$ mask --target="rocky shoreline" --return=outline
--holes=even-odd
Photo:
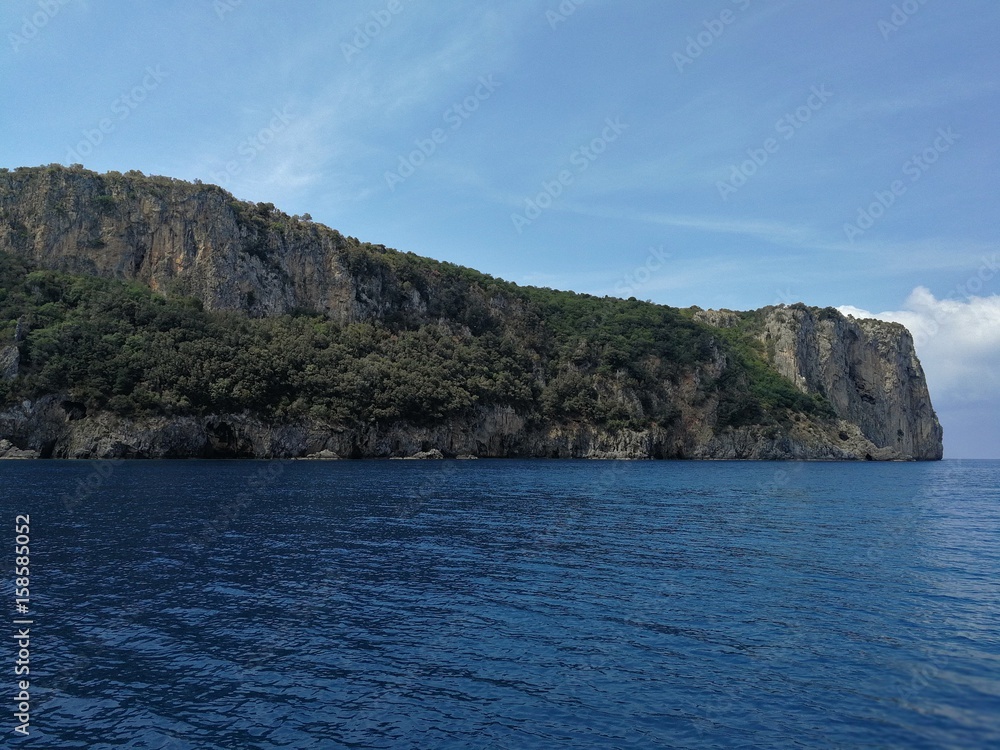
[[[824,426],[803,418],[781,426],[754,426],[715,433],[696,422],[674,433],[660,428],[609,431],[585,424],[534,425],[510,408],[479,409],[473,417],[428,427],[402,423],[387,426],[349,427],[316,423],[268,424],[251,415],[218,415],[203,417],[151,417],[131,420],[106,413],[82,414],[75,404],[48,397],[0,413],[0,431],[11,438],[0,442],[0,458],[115,459],[226,458],[334,460],[342,459],[557,458],[640,460],[659,459],[780,460],[911,460],[936,456],[915,457],[877,445],[863,435],[858,426],[844,420],[831,420]]]

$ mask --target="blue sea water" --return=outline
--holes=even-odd
[[[14,515],[30,514],[31,735],[14,735],[14,639],[0,648],[3,741],[13,748],[689,748],[714,747],[883,748],[1000,747],[1000,462],[952,461],[919,464],[813,463],[499,461],[445,462],[0,462],[5,613],[13,613]]]

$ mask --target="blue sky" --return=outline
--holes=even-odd
[[[350,236],[466,265],[520,283],[647,299],[671,305],[742,309],[799,301],[903,321],[914,330],[952,457],[1000,457],[1000,212],[997,205],[1000,57],[996,43],[1000,4],[983,0],[701,1],[513,0],[461,3],[448,0],[347,0],[343,2],[10,0],[0,16],[3,108],[0,165],[10,166],[79,162],[97,171],[133,169],[220,184],[241,198],[272,202],[289,213],[306,213]]]

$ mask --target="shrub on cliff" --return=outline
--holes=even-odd
[[[350,262],[383,265],[412,289],[435,287],[435,323],[420,322],[402,310],[381,322],[340,326],[312,313],[253,320],[237,313],[206,312],[195,299],[158,296],[143,286],[100,278],[37,270],[0,252],[0,341],[10,341],[19,320],[23,330],[20,375],[0,390],[3,403],[59,392],[90,407],[129,415],[162,414],[252,413],[276,420],[310,418],[349,423],[433,422],[467,414],[478,405],[510,405],[530,418],[559,422],[582,420],[614,428],[669,424],[679,413],[668,393],[671,383],[721,353],[729,363],[722,378],[705,388],[718,391],[720,424],[765,423],[794,411],[824,415],[824,402],[800,392],[768,366],[747,332],[719,333],[675,309],[639,302],[520,287],[460,267],[376,248]],[[499,295],[521,312],[501,317],[488,307]]]

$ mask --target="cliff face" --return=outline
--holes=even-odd
[[[748,330],[746,315],[725,311],[696,311],[693,319],[716,329],[746,329],[759,341],[769,366],[805,394],[825,396],[834,416],[789,412],[787,418],[747,424],[723,417],[724,381],[733,368],[733,354],[722,345],[711,345],[698,363],[681,368],[643,393],[620,383],[622,370],[605,378],[601,397],[640,417],[646,404],[668,405],[672,416],[641,427],[603,426],[585,418],[550,421],[509,405],[479,405],[462,416],[448,416],[427,427],[405,422],[359,424],[312,418],[277,421],[249,413],[128,417],[90,407],[61,392],[30,399],[0,409],[0,438],[9,440],[0,457],[32,455],[76,458],[218,456],[297,457],[320,453],[342,457],[405,456],[437,449],[446,455],[629,458],[839,459],[926,460],[942,457],[942,434],[909,333],[901,326],[796,305],[766,308],[754,314]],[[392,270],[392,250],[363,244],[320,225],[280,213],[268,205],[241,203],[220,188],[138,175],[99,175],[79,169],[46,168],[0,172],[0,250],[41,267],[138,282],[161,294],[194,296],[210,310],[237,310],[258,318],[306,309],[340,324],[406,319],[408,326],[434,324],[468,337],[477,319],[511,320],[530,317],[525,298],[471,284],[454,303],[455,287],[435,286],[436,266],[411,284]],[[19,324],[13,341],[0,341],[0,381],[16,382],[22,366]],[[537,363],[534,377],[543,388],[555,377]],[[448,320],[441,310],[462,308],[462,320]]]
[[[773,363],[779,372],[789,378],[803,391],[823,393],[844,419],[857,425],[863,434],[880,448],[923,459],[941,459],[942,430],[933,410],[923,371],[916,354],[911,335],[902,325],[875,320],[856,320],[830,314],[817,316],[804,309],[768,309],[762,339],[774,348]]]
[[[193,184],[167,178],[94,173],[76,169],[28,169],[0,173],[0,249],[48,268],[136,281],[157,291],[198,297],[209,310],[242,310],[255,317],[306,309],[320,312],[341,323],[380,318],[385,311],[384,280],[377,273],[363,278],[349,271],[346,252],[360,243],[324,226],[286,216],[268,204],[242,203],[216,186]]]
[[[0,380],[12,380],[18,375],[19,369],[20,355],[18,347],[13,345],[0,347]]]
[[[875,449],[864,454],[876,459],[910,457],[920,460],[939,460],[943,454],[943,431],[933,409],[923,370],[917,357],[911,335],[902,325],[875,320],[847,318],[834,309],[816,310],[799,305],[762,308],[757,337],[765,347],[771,365],[804,393],[819,393],[828,399],[841,420],[855,428]],[[726,311],[707,311],[699,315],[703,320],[718,327],[736,326],[737,316]],[[851,429],[837,430],[844,443],[852,442]]]
[[[687,409],[682,424],[670,429],[608,429],[582,423],[547,425],[532,424],[510,407],[479,408],[467,418],[446,420],[430,428],[403,422],[382,426],[349,427],[310,420],[274,424],[246,414],[223,414],[204,417],[163,417],[125,418],[106,413],[88,414],[75,403],[52,397],[29,402],[0,413],[0,433],[16,447],[9,457],[78,458],[298,458],[324,454],[341,458],[381,458],[406,457],[436,449],[446,456],[618,459],[817,460],[931,460],[940,458],[940,448],[929,447],[926,455],[915,456],[892,446],[880,446],[864,435],[858,426],[840,418],[826,425],[799,418],[786,427],[753,426],[714,431],[711,424],[715,416],[713,404]]]

